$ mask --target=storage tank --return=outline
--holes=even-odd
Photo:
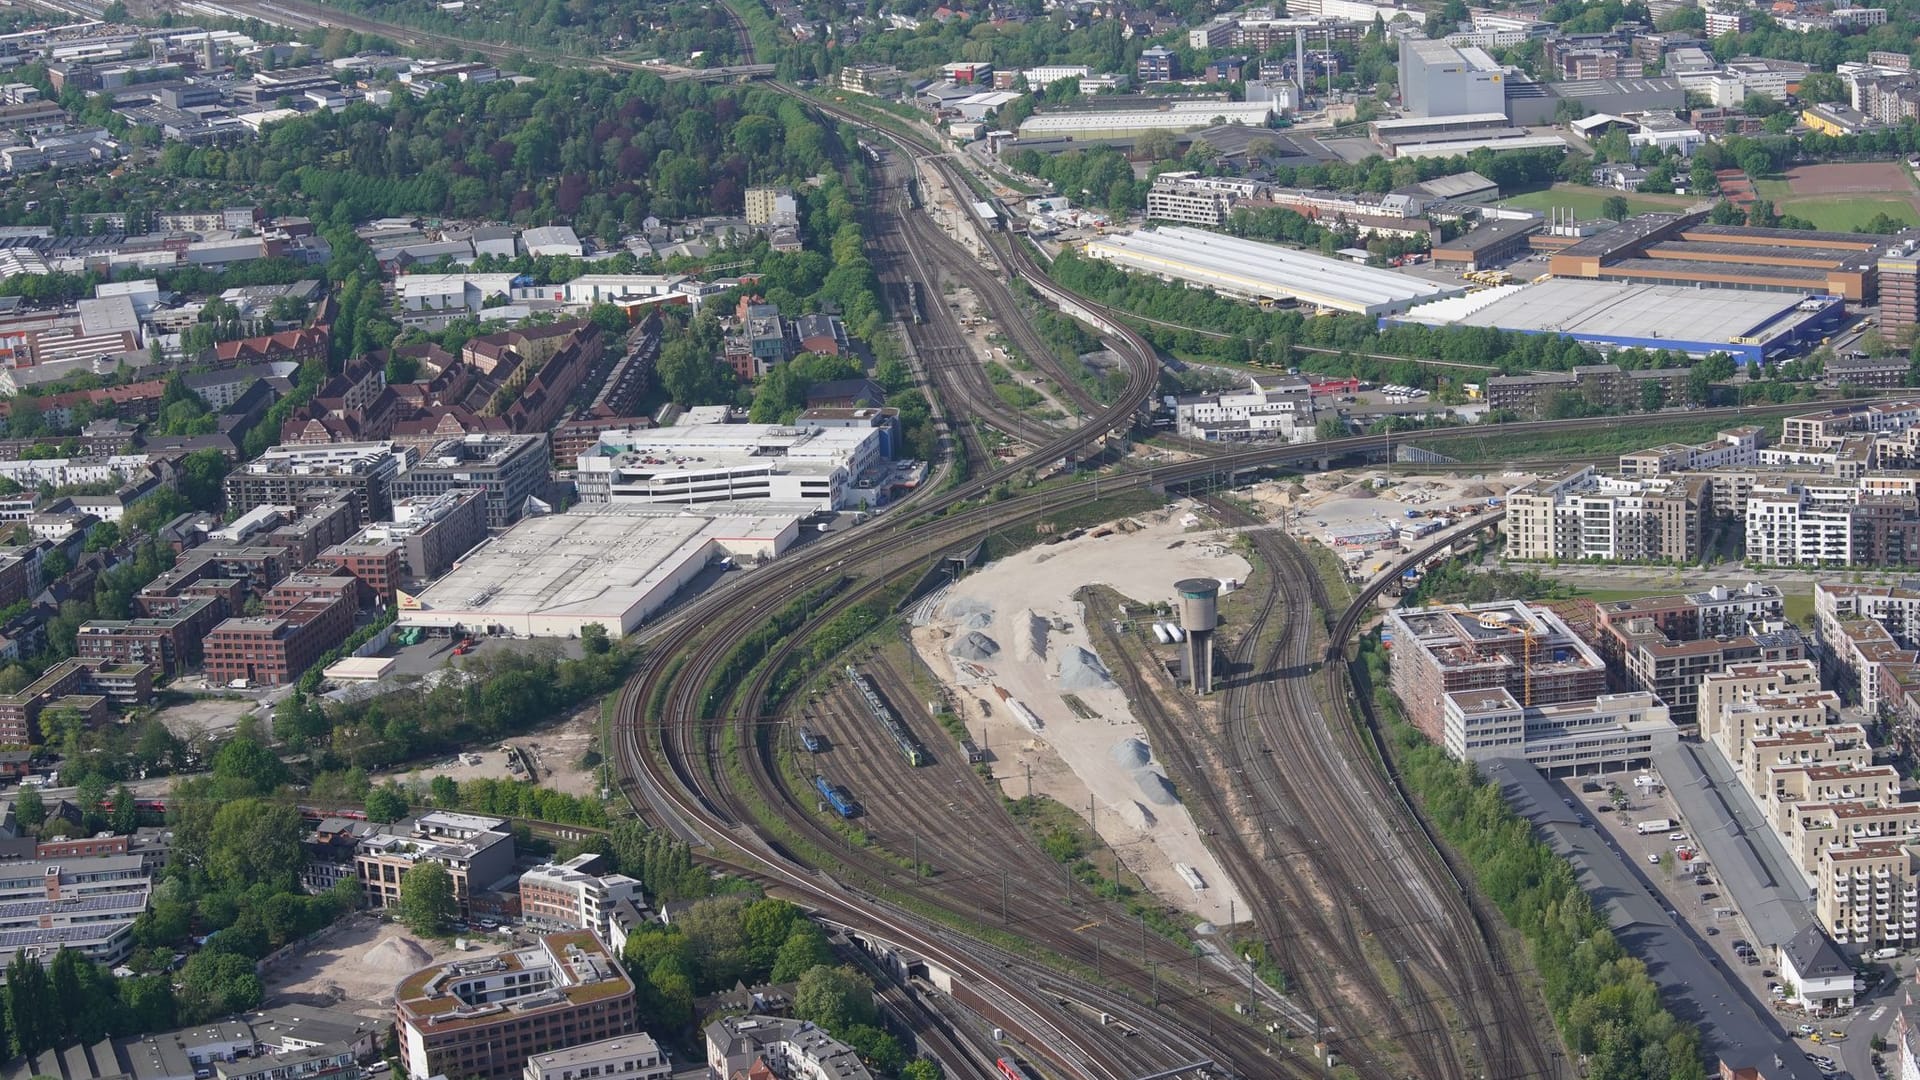
[[[1192,578],[1176,582],[1175,587],[1180,597],[1180,627],[1185,633],[1188,645],[1186,669],[1195,694],[1208,695],[1212,688],[1212,657],[1211,640],[1218,621],[1217,602],[1221,582],[1214,578]]]

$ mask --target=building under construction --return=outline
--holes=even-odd
[[[1591,700],[1606,692],[1607,673],[1603,659],[1553,612],[1519,601],[1505,600],[1469,606],[1449,605],[1391,611],[1386,618],[1391,660],[1391,683],[1411,722],[1431,739],[1443,740],[1446,696],[1456,691],[1504,688],[1523,709]]]

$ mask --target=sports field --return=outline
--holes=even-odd
[[[1862,162],[1799,166],[1782,175],[1758,179],[1754,186],[1759,197],[1772,201],[1777,213],[1791,213],[1812,222],[1817,229],[1849,232],[1865,225],[1881,213],[1907,224],[1920,224],[1920,194],[1909,171],[1899,162]]]
[[[1660,210],[1685,209],[1697,201],[1687,196],[1629,194],[1610,189],[1582,185],[1556,184],[1551,188],[1508,196],[1499,200],[1501,205],[1544,212],[1552,208],[1569,209],[1582,221],[1602,218],[1604,205],[1609,198],[1622,195],[1627,201],[1629,212],[1635,214]]]

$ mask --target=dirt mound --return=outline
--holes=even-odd
[[[1339,489],[1340,494],[1350,498],[1363,499],[1376,497],[1376,490],[1369,481],[1361,480]]]
[[[1115,685],[1109,673],[1097,656],[1080,646],[1074,646],[1061,653],[1058,676],[1060,687],[1068,691],[1084,691],[1112,689]]]
[[[385,972],[399,978],[432,964],[432,954],[418,943],[399,937],[391,937],[365,952],[362,963],[366,967]]]
[[[1000,651],[999,644],[986,635],[974,630],[957,639],[949,647],[949,654],[960,659],[979,661],[990,659]]]
[[[1495,496],[1495,491],[1483,484],[1472,484],[1460,490],[1460,497],[1482,499]]]
[[[1157,817],[1152,811],[1138,801],[1128,800],[1116,809],[1123,823],[1136,830],[1145,831],[1153,829],[1157,824]]]
[[[1024,609],[1014,618],[1014,652],[1017,659],[1026,662],[1044,662],[1047,657],[1049,622],[1029,609]]]

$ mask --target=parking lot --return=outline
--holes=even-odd
[[[1873,1077],[1870,1043],[1874,1035],[1884,1035],[1892,1023],[1898,982],[1890,978],[1856,995],[1856,1008],[1839,1017],[1813,1017],[1781,1000],[1776,951],[1760,942],[1711,862],[1701,849],[1658,773],[1616,774],[1599,782],[1600,791],[1584,790],[1596,784],[1579,780],[1561,781],[1566,801],[1585,814],[1610,847],[1616,850],[1682,925],[1715,967],[1779,1023],[1829,1076]],[[1643,835],[1639,826],[1663,821],[1670,823]],[[1884,965],[1861,963],[1860,969],[1887,970]]]

